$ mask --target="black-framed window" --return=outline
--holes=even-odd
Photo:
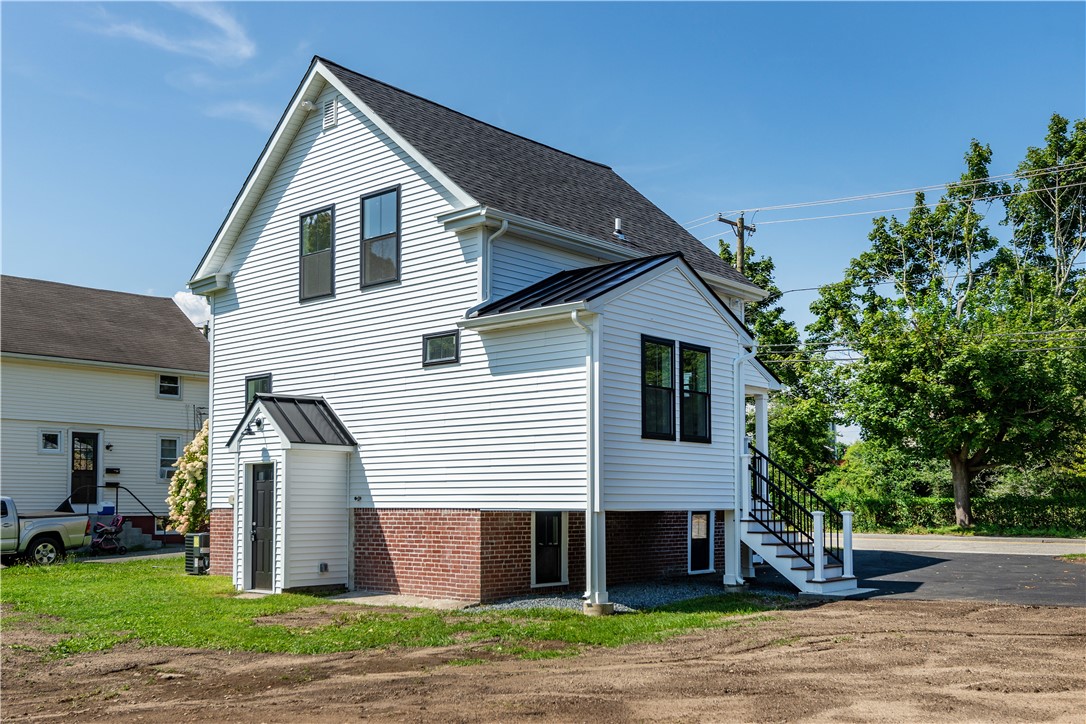
[[[426,366],[455,363],[459,361],[459,330],[429,334],[423,336],[422,351],[422,364]]]
[[[675,341],[642,336],[642,436],[647,438],[675,440],[674,412],[675,408],[674,355]]]
[[[181,378],[177,375],[158,375],[158,391],[157,396],[163,398],[179,399],[181,396]]]
[[[256,394],[270,394],[272,391],[272,378],[271,374],[247,376],[245,380],[246,406],[254,399]]]
[[[682,392],[680,400],[680,439],[685,441],[711,443],[710,366],[710,352],[708,348],[681,342],[680,349]]]
[[[334,295],[334,257],[335,215],[334,206],[329,206],[300,216],[300,275],[299,284],[301,300],[311,299]]]
[[[361,286],[368,286],[398,280],[400,272],[400,189],[399,186],[361,197]]]

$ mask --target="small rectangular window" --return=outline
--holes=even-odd
[[[252,402],[256,394],[270,394],[272,391],[272,377],[269,373],[264,375],[259,375],[246,377],[245,383],[246,405]]]
[[[400,271],[400,210],[399,206],[400,188],[396,188],[361,197],[361,283],[362,287],[398,280]]]
[[[181,377],[174,375],[159,375],[158,382],[158,397],[179,399],[181,396]]]
[[[456,331],[424,335],[423,340],[423,366],[454,363],[459,361],[459,330]]]
[[[334,206],[319,210],[300,216],[300,299],[304,300],[334,295]]]
[[[674,420],[674,342],[644,336],[642,340],[642,436],[646,438],[675,440]]]
[[[680,344],[682,387],[682,395],[680,404],[681,422],[680,439],[684,441],[710,443],[711,439],[710,422],[710,352],[708,348],[687,344]]]
[[[159,437],[159,480],[168,480],[172,478],[176,469],[176,463],[181,453],[181,448],[180,439],[175,437]]]
[[[38,452],[42,454],[63,454],[63,442],[64,436],[62,431],[58,429],[42,429],[38,431]]]

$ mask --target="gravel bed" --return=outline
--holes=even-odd
[[[608,589],[609,600],[614,603],[616,612],[630,612],[653,608],[684,600],[723,593],[723,586],[715,575],[712,580],[698,579],[618,585]],[[536,595],[515,598],[496,603],[472,607],[472,611],[493,611],[538,608],[563,608],[581,611],[582,607],[582,596],[580,592],[567,592],[549,595]]]

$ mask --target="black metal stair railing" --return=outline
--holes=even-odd
[[[842,513],[814,491],[760,451],[750,446],[750,517],[759,522],[784,545],[809,564],[813,565],[815,529],[813,511],[823,511],[823,546],[830,565],[843,565],[843,518]]]

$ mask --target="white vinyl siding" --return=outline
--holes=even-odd
[[[610,302],[602,315],[601,374],[601,419],[603,443],[603,504],[609,510],[727,509],[734,503],[734,392],[731,363],[739,349],[737,336],[679,268],[674,269]],[[711,348],[712,444],[641,438],[641,338],[642,334]],[[678,421],[680,394],[676,394],[675,417]]]
[[[491,298],[496,300],[515,292],[558,272],[606,263],[600,259],[575,253],[547,245],[509,237],[501,237],[493,243],[491,253],[492,274]]]
[[[336,133],[322,133],[317,114],[307,119],[228,257],[225,270],[234,272],[229,290],[214,297],[214,423],[212,432],[211,507],[227,507],[233,490],[233,460],[223,447],[244,411],[244,377],[257,371],[273,373],[275,393],[324,396],[360,444],[351,464],[351,493],[359,507],[418,507],[571,509],[584,506],[585,455],[584,334],[570,323],[497,333],[462,332],[459,364],[421,367],[419,359],[422,335],[451,328],[478,299],[478,244],[460,239],[437,222],[436,215],[453,210],[431,177],[348,102],[342,101]],[[401,188],[401,279],[381,286],[360,288],[360,196],[395,185]],[[297,298],[297,217],[306,210],[336,204],[336,297],[300,304]]]
[[[347,503],[347,452],[298,450],[286,450],[287,470],[285,497],[287,515],[284,525],[289,547],[286,553],[284,588],[297,588],[313,586],[348,585],[347,544],[349,537],[349,511]],[[328,573],[319,573],[319,565],[322,561],[328,565]]]
[[[178,437],[180,449],[194,436],[194,406],[207,409],[207,377],[182,375],[185,400],[158,398],[158,372],[59,363],[4,357],[0,374],[3,453],[0,457],[0,477],[5,495],[10,495],[24,509],[53,509],[70,494],[71,432],[99,433],[100,457],[98,461],[101,482],[120,482],[156,513],[166,513],[167,481],[159,479],[159,436]],[[41,430],[61,431],[61,454],[39,454]],[[122,491],[119,500],[122,515],[147,515],[146,511]],[[114,500],[114,491],[98,490],[99,502]],[[121,468],[119,475],[105,475],[105,468]]]

